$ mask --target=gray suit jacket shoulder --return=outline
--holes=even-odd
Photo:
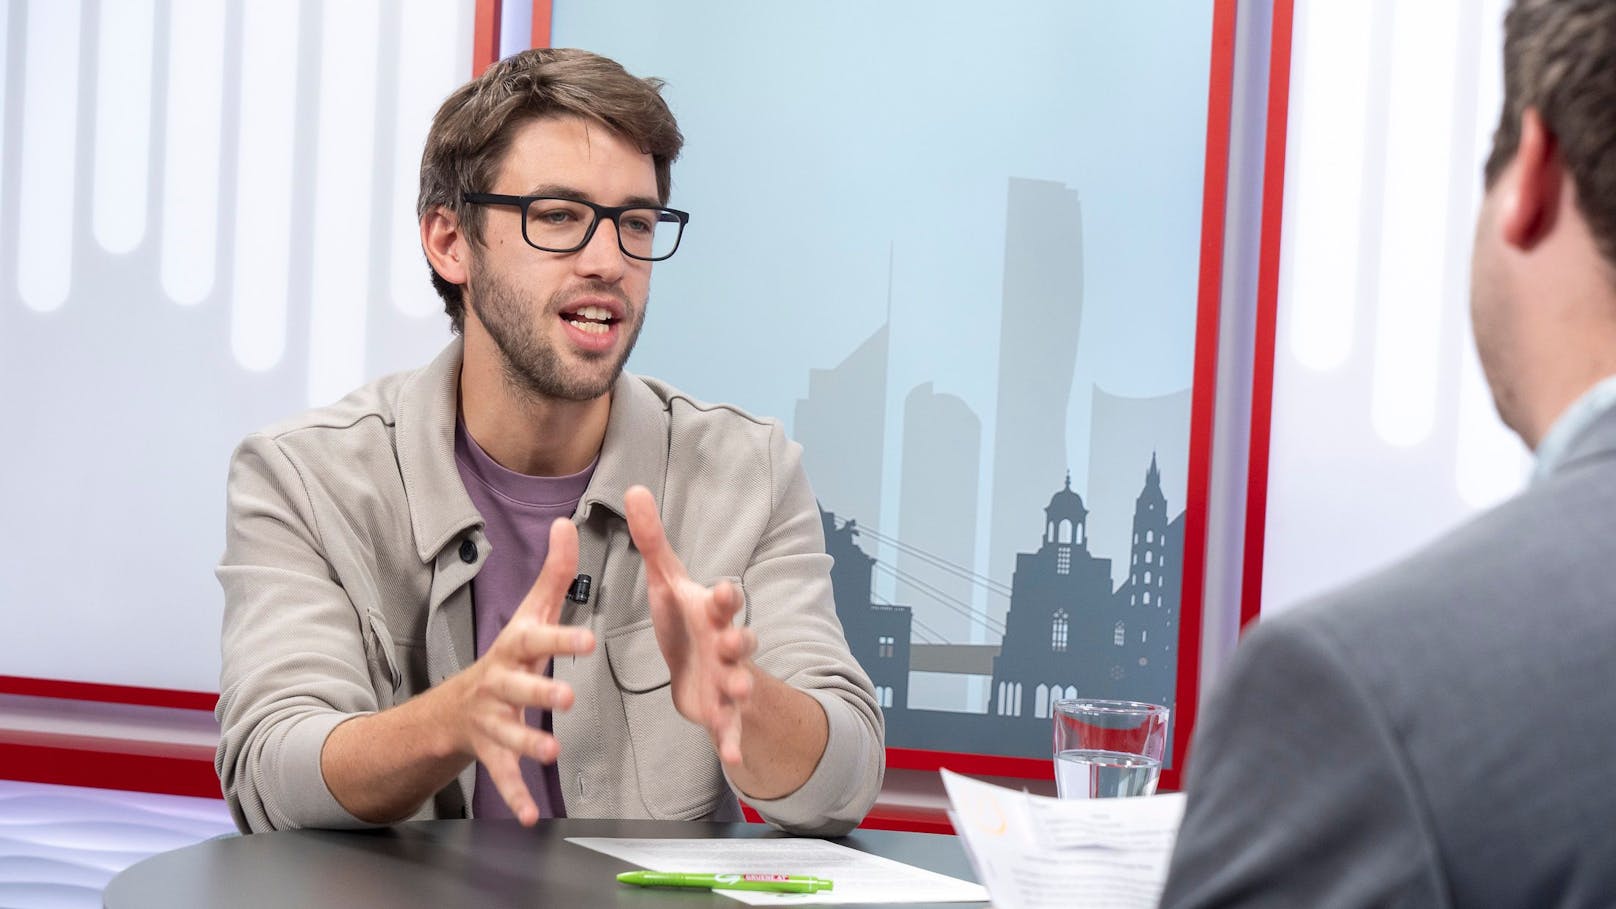
[[[1563,907],[1616,905],[1616,791],[1607,782],[1616,761],[1616,485],[1616,412],[1606,412],[1576,439],[1558,470],[1532,488],[1378,575],[1265,623],[1245,640],[1196,732],[1187,774],[1188,805],[1163,901],[1163,906],[1464,906]]]

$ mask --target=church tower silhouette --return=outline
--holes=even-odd
[[[1169,523],[1166,512],[1166,501],[1160,485],[1160,473],[1154,452],[1146,476],[1145,485],[1138,498],[1133,522],[1132,551],[1129,579],[1129,606],[1161,605],[1166,583],[1163,573],[1167,548],[1167,531]]]
[[[1099,662],[1109,656],[1098,646],[1112,624],[1115,609],[1110,577],[1110,561],[1091,554],[1086,531],[1088,511],[1080,495],[1071,489],[1069,472],[1064,487],[1053,495],[1044,511],[1044,528],[1037,553],[1018,553],[1003,645],[993,664],[990,715],[1039,718],[1050,716],[1050,701],[1065,695],[1091,691],[1105,677],[1103,668],[1096,672]]]
[[[1176,679],[1177,621],[1182,576],[1178,564],[1182,557],[1183,514],[1170,521],[1156,456],[1154,452],[1135,508],[1128,579],[1118,593],[1118,601],[1126,604],[1114,627],[1122,657],[1113,673],[1129,698],[1172,706]]]

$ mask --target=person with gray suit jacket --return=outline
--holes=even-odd
[[[1161,905],[1177,909],[1228,906],[1321,907],[1415,906],[1606,907],[1616,905],[1616,685],[1616,3],[1611,0],[1516,0],[1505,19],[1505,104],[1487,169],[1473,253],[1471,304],[1476,345],[1500,415],[1537,455],[1536,473],[1528,490],[1379,574],[1266,622],[1246,638],[1198,726],[1187,769],[1188,804]]]

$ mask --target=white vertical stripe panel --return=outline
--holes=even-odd
[[[1479,58],[1474,87],[1476,94],[1475,168],[1473,172],[1478,186],[1482,178],[1482,168],[1489,154],[1493,135],[1500,120],[1503,100],[1503,74],[1502,70],[1503,20],[1507,0],[1477,0],[1480,4]]]
[[[1287,167],[1293,172],[1283,224],[1284,244],[1292,253],[1282,261],[1290,346],[1295,359],[1311,369],[1326,370],[1342,365],[1352,348],[1356,307],[1358,303],[1360,217],[1370,70],[1370,37],[1373,3],[1356,0],[1305,0],[1296,4],[1298,51],[1292,58],[1295,72],[1289,145],[1293,150]]]
[[[1531,458],[1521,441],[1499,420],[1471,339],[1467,334],[1459,383],[1459,405],[1455,456],[1457,492],[1466,504],[1479,509],[1493,505],[1518,491],[1529,471]],[[1482,171],[1501,112],[1503,94],[1501,53],[1504,0],[1482,0],[1476,95],[1476,126],[1472,159],[1476,190],[1475,201],[1480,201]],[[1473,201],[1469,214],[1473,222],[1477,203]]]
[[[422,251],[415,208],[418,194],[420,161],[431,120],[443,98],[458,85],[467,70],[457,49],[459,9],[441,0],[404,0],[401,16],[400,62],[397,83],[397,126],[394,153],[393,213],[390,219],[390,295],[396,308],[410,317],[422,317],[441,310],[441,303],[433,290]]]
[[[275,0],[246,0],[244,7],[239,140],[234,230],[235,246],[231,300],[231,347],[236,360],[248,370],[268,370],[278,363],[285,349],[292,222],[293,172],[297,79],[299,4]]]
[[[225,6],[217,0],[171,0],[169,60],[166,113],[167,125],[160,266],[161,281],[166,293],[176,302],[187,305],[199,303],[213,290],[217,248]]]
[[[12,147],[6,140],[5,125],[7,121],[6,110],[9,35],[10,21],[10,4],[0,2],[0,175],[4,174],[6,161],[11,157]],[[0,179],[0,213],[5,213],[4,179]]]
[[[1449,192],[1454,147],[1452,126],[1456,87],[1457,43],[1461,0],[1430,0],[1396,5],[1392,41],[1386,162],[1376,313],[1375,353],[1370,415],[1376,432],[1389,444],[1406,447],[1427,440],[1434,426],[1440,357],[1443,302],[1447,295],[1447,241],[1451,214]]]
[[[145,232],[147,215],[155,0],[119,0],[101,3],[99,35],[93,226],[98,244],[111,253],[128,253],[140,244]]]
[[[309,358],[308,397],[311,404],[327,403],[359,385],[364,376],[365,326],[371,241],[372,185],[379,15],[376,0],[324,3],[321,58],[322,90],[318,120],[316,194],[314,206],[314,241]]]
[[[19,224],[17,247],[17,277],[19,293],[27,306],[39,312],[52,311],[64,304],[69,294],[73,244],[73,217],[76,180],[75,173],[81,9],[79,0],[31,4],[27,13],[23,92],[21,173],[18,211],[27,213],[25,225]]]
[[[532,0],[500,0],[500,15],[499,55],[501,59],[530,48],[532,43]]]

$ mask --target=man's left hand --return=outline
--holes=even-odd
[[[625,504],[630,534],[645,563],[650,610],[659,646],[670,669],[673,703],[681,715],[709,731],[723,765],[736,768],[742,763],[741,711],[751,696],[754,684],[756,638],[752,630],[732,624],[743,603],[742,592],[728,580],[710,588],[692,580],[667,540],[652,493],[641,485],[627,490]]]

